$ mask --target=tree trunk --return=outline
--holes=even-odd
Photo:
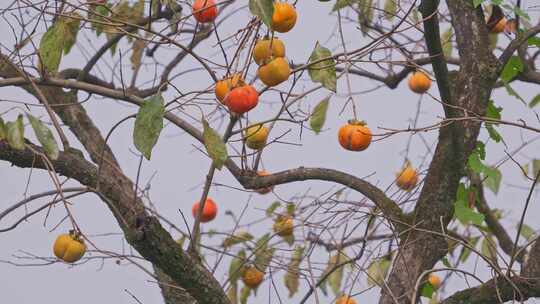
[[[388,279],[388,288],[383,288],[379,304],[400,303],[415,303],[416,299],[412,299],[417,280],[423,272],[432,268],[447,252],[447,241],[441,234],[446,228],[453,215],[453,208],[459,183],[464,174],[468,158],[476,145],[481,123],[470,120],[460,120],[440,129],[438,144],[417,204],[412,215],[411,231],[401,237],[399,248]],[[441,88],[449,87],[450,96],[443,101],[447,120],[485,114],[491,91],[497,77],[497,62],[488,47],[488,35],[481,9],[474,9],[471,1],[465,0],[446,1],[451,14],[461,60],[459,73],[441,73],[441,63],[445,65],[444,59],[435,59],[433,64],[441,96],[447,95]],[[421,9],[430,6],[436,9],[438,1],[422,1]],[[429,49],[431,43],[440,43],[439,37],[430,41],[426,38]],[[438,21],[431,24],[425,21],[423,25],[438,27]],[[426,28],[426,33],[440,31]],[[429,55],[442,57],[440,53]],[[430,50],[438,48],[431,46]]]
[[[154,266],[154,270],[157,277],[158,277],[159,283],[164,300],[166,304],[196,304],[197,302],[183,289],[177,286],[177,285],[171,278],[158,268]]]

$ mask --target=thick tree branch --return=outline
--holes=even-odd
[[[502,303],[513,300],[524,301],[532,297],[536,297],[540,296],[540,289],[534,288],[534,286],[538,284],[538,278],[529,280],[519,277],[514,277],[512,280],[512,284],[504,278],[498,277],[488,281],[482,285],[460,291],[440,302],[442,304],[487,304]],[[521,293],[521,297],[514,287],[515,285]]]
[[[111,149],[105,142],[100,131],[95,125],[86,112],[86,111],[78,101],[77,95],[73,92],[65,92],[60,87],[48,86],[40,86],[40,90],[50,102],[51,107],[54,111],[70,129],[88,152],[95,163],[101,163],[101,155],[103,155],[105,161],[119,168],[118,163]],[[15,85],[19,86],[29,93],[35,96],[37,93],[31,85],[29,81],[20,81],[26,78],[32,81],[38,80],[29,76],[25,77],[19,77],[15,65],[9,58],[4,55],[0,54],[0,77],[10,79],[17,79],[21,82]],[[4,79],[0,79],[0,82],[9,83],[17,83]],[[40,85],[40,81],[33,83]]]
[[[436,79],[441,98],[444,103],[451,104],[452,102],[448,73],[448,69],[445,57],[443,53],[440,37],[440,33],[438,15],[438,10],[439,0],[423,0],[419,9],[423,17],[424,29],[424,36],[430,57],[431,57],[433,69]],[[446,106],[445,107],[445,112],[447,112]],[[447,113],[447,117],[449,117],[448,113]]]
[[[442,127],[439,133],[439,140],[422,189],[413,214],[413,225],[418,228],[401,237],[400,248],[388,280],[389,290],[384,289],[379,304],[394,304],[394,297],[398,297],[399,303],[414,303],[417,299],[411,299],[417,278],[425,271],[431,269],[448,251],[446,240],[442,237],[453,214],[453,207],[459,182],[465,171],[465,163],[476,144],[480,128],[480,123],[464,119],[458,123]],[[448,119],[462,117],[470,112],[483,116],[496,78],[495,71],[495,59],[487,48],[487,31],[481,10],[475,9],[469,0],[457,0],[447,1],[451,15],[461,61],[459,73],[450,74],[447,71],[446,64],[442,58],[437,23],[432,22],[439,1],[422,1],[421,10],[427,20],[424,24],[426,32],[426,42],[432,56],[439,55],[440,61],[434,61],[434,68],[437,78],[442,77],[440,85],[444,86],[440,92],[444,102],[450,105],[445,107],[445,113]],[[429,233],[425,231],[434,231],[440,233]],[[452,82],[445,78],[450,77]]]
[[[324,180],[338,183],[352,188],[363,194],[374,202],[385,214],[390,220],[403,221],[402,212],[398,205],[375,186],[365,181],[354,176],[331,169],[313,168],[298,168],[278,173],[263,177],[258,177],[241,169],[230,159],[226,163],[227,167],[244,187],[251,189],[257,189],[273,185],[296,181],[315,180]],[[48,79],[34,79],[39,84],[78,89],[108,97],[118,100],[123,100],[141,107],[144,100],[138,96],[121,91],[106,88],[83,82],[72,80],[50,78]],[[200,142],[203,142],[202,133],[196,128],[170,112],[166,112],[165,118],[185,131]],[[27,81],[23,77],[0,80],[0,86],[13,85],[22,85]]]
[[[189,257],[160,224],[157,219],[148,215],[142,201],[134,195],[132,182],[119,172],[102,172],[100,176],[100,187],[99,192],[102,198],[107,204],[117,220],[125,235],[128,242],[146,259],[165,272],[179,287],[183,288],[201,304],[230,304],[220,285],[204,267]],[[97,183],[98,175],[97,167],[82,158],[76,153],[61,152],[59,158],[53,162],[54,169],[57,173],[76,180],[87,187],[95,188]],[[47,169],[46,165],[41,158],[33,153],[31,149],[19,150],[12,149],[5,141],[0,141],[0,159],[8,161],[21,168],[34,168]],[[32,145],[32,149],[42,152],[41,148]]]
[[[346,186],[359,192],[375,203],[377,207],[383,211],[384,216],[400,228],[402,223],[406,221],[400,208],[395,202],[386,196],[386,194],[377,187],[368,182],[346,173],[331,169],[319,168],[309,168],[299,167],[299,168],[278,172],[263,177],[259,177],[252,172],[247,172],[243,173],[233,168],[229,168],[241,184],[248,189],[258,189],[268,187],[274,185],[285,184],[298,181],[313,180],[318,180],[334,182]]]

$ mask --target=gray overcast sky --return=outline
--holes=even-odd
[[[41,302],[69,303],[75,300],[80,304],[101,303],[137,303],[124,289],[133,294],[143,303],[163,303],[159,289],[149,276],[137,268],[124,262],[118,265],[112,260],[92,260],[75,268],[59,263],[47,266],[19,267],[0,262],[2,302],[22,304]],[[269,147],[263,160],[265,169],[272,172],[301,166],[334,168],[359,176],[369,176],[370,181],[384,188],[391,183],[405,156],[404,151],[409,135],[403,133],[373,144],[367,151],[356,153],[346,152],[337,145],[336,130],[351,116],[350,106],[340,115],[345,98],[333,97],[324,132],[317,136],[305,129],[300,139],[298,126],[282,122],[272,135],[276,136],[291,129],[285,140],[302,146],[276,144]],[[194,148],[197,143],[174,126],[167,125],[153,153],[152,161],[143,163],[141,179],[143,185],[153,176],[150,195],[159,212],[179,226],[184,227],[178,208],[185,212],[191,226],[191,205],[200,196],[202,184],[210,161]],[[305,182],[276,187],[275,195],[260,196],[226,187],[214,187],[210,194],[219,205],[220,215],[214,222],[204,225],[204,229],[232,229],[233,221],[223,213],[229,208],[238,215],[245,205],[249,204],[243,224],[265,217],[263,210],[279,197],[285,199],[305,193],[316,196],[338,188],[334,185],[320,182]],[[333,50],[339,46],[337,37],[331,37],[336,31],[336,16],[328,14],[334,2],[299,1],[299,20],[293,31],[279,36],[286,42],[288,58],[296,63],[305,62],[317,40]],[[406,128],[414,115],[419,97],[408,90],[404,81],[395,91],[383,88],[355,97],[360,117],[366,120],[375,134],[383,132],[377,127]],[[44,226],[45,214],[33,217],[30,221],[21,223],[17,229],[0,234],[0,259],[20,263],[34,263],[38,261],[16,259],[23,251],[39,256],[50,257],[52,244],[56,236],[70,227],[65,223],[54,232],[49,232],[64,215],[64,209],[59,207],[53,209]],[[26,182],[30,177],[28,194],[54,189],[48,177],[42,172],[12,168],[8,162],[0,162],[1,194],[0,211],[24,197]],[[504,174],[502,188],[498,195],[488,194],[492,207],[505,208],[505,226],[513,233],[526,196],[524,188],[529,186],[516,166],[507,161],[501,168]],[[94,195],[86,195],[73,200],[73,211],[81,228],[89,235],[120,232],[116,222],[104,204]],[[136,112],[137,108],[109,100],[94,97],[84,105],[104,134],[120,119]],[[122,125],[111,138],[111,145],[127,175],[135,179],[138,161],[131,140],[133,122]],[[504,107],[503,120],[523,119],[538,126],[534,112],[502,90],[497,90],[493,98],[497,105]],[[173,82],[184,91],[203,89],[210,84],[208,76],[201,71],[176,78]],[[250,114],[250,120],[265,119],[278,110],[279,100],[276,94],[265,94],[259,107]],[[523,143],[536,135],[512,127],[499,127],[511,152]],[[426,95],[421,102],[420,125],[432,124],[441,113],[440,105]],[[121,253],[130,251],[121,235],[93,237],[99,248]],[[240,24],[245,24],[249,16],[244,9],[219,29],[223,37],[235,32]],[[427,149],[418,136],[414,136],[409,156],[414,165],[420,165]],[[349,48],[360,47],[367,41],[352,25],[347,24],[345,34]],[[86,61],[78,47],[63,60],[62,67],[81,67]],[[19,90],[11,88],[0,88],[2,99],[35,102]],[[487,161],[492,164],[504,157],[505,145],[489,143]],[[378,83],[352,76],[352,92],[360,92],[374,88]],[[286,303],[296,303],[307,289],[303,281],[299,294],[291,300],[287,300],[280,273],[277,279],[281,298]],[[195,50],[203,56],[215,55],[217,48],[213,46],[216,41],[214,36]],[[538,88],[517,83],[514,87],[528,101],[538,93]],[[535,142],[519,153],[519,161],[538,156],[540,145]],[[215,182],[233,187],[239,186],[225,169],[217,174]],[[536,229],[540,228],[534,218],[540,210],[536,195],[528,214],[529,224]],[[377,288],[357,297],[360,303],[374,303],[380,294]],[[251,233],[260,236],[271,226],[268,220],[262,224],[246,227]],[[311,108],[328,93],[321,91],[302,101]],[[455,278],[444,292],[450,292],[467,285],[464,281]],[[268,301],[269,281],[260,288],[259,301]],[[25,213],[21,210],[0,223],[4,228]],[[481,262],[476,272],[484,279],[490,277],[490,272]],[[325,262],[329,256],[322,248],[313,256],[316,261]],[[218,280],[224,281],[229,263],[224,263],[217,273]],[[305,74],[297,89],[314,87]],[[8,46],[13,45],[13,37],[7,31],[0,40]],[[111,56],[106,54],[100,68],[110,77],[110,72],[103,63],[111,63]],[[94,35],[87,30],[79,38],[82,47],[87,47],[86,38]],[[358,292],[366,287],[365,276],[361,276],[354,291]],[[436,138],[436,131],[422,134],[431,145]],[[181,71],[194,66],[193,60],[187,60],[176,71]],[[2,116],[11,120],[24,109],[20,108]],[[0,102],[0,114],[12,107],[12,103]],[[166,63],[173,51],[157,58],[160,63]],[[153,71],[149,68],[142,73],[147,79],[151,79]],[[359,193],[349,192],[348,199],[361,199]],[[46,202],[42,200],[30,203],[29,210]],[[338,87],[342,94],[346,92],[345,82],[340,81]],[[209,244],[219,245],[219,238],[208,239]],[[169,101],[175,94],[171,89],[165,95]],[[435,85],[429,93],[438,95]],[[375,254],[386,249],[372,248]],[[125,44],[118,49],[128,52]],[[272,303],[277,303],[276,296],[272,294]],[[475,260],[471,259],[470,267],[475,267]],[[525,7],[536,1],[525,1]],[[130,73],[127,62],[124,71]]]

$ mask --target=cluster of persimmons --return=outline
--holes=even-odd
[[[274,35],[275,32],[284,33],[288,32],[295,26],[297,19],[297,12],[293,5],[285,2],[275,2],[271,30],[272,35],[258,40],[253,48],[251,56],[258,66],[257,75],[264,85],[271,87],[276,86],[288,80],[292,70],[286,57],[286,48],[284,42]],[[234,73],[225,77],[217,82],[214,89],[216,98],[234,114],[241,115],[253,109],[258,105],[259,93],[253,86],[245,82],[242,73]],[[372,134],[366,123],[352,118],[338,130],[338,141],[343,148],[350,151],[362,151],[368,148],[372,140]],[[58,259],[68,263],[76,262],[83,257],[86,251],[86,247],[80,233],[72,230],[69,234],[62,234],[56,238],[53,248],[53,252]],[[258,151],[264,148],[267,144],[269,129],[260,122],[247,127],[243,135],[245,144],[250,149]],[[198,23],[212,23],[218,15],[218,8],[214,0],[195,0],[192,5],[192,15]],[[396,185],[403,190],[410,191],[418,184],[418,172],[407,160],[404,167],[396,176]],[[424,94],[430,89],[432,81],[427,73],[418,69],[409,75],[408,84],[411,91],[420,94]],[[264,279],[264,273],[252,265],[244,267],[242,278],[245,285],[251,288],[257,288]],[[276,234],[283,237],[291,236],[295,230],[292,216],[279,216],[274,223],[273,229]],[[199,218],[201,223],[209,222],[216,218],[218,207],[213,199],[207,198]],[[493,33],[499,33],[505,30],[508,22],[503,18],[489,30]],[[428,282],[436,289],[441,285],[441,280],[436,274],[429,274]],[[356,304],[356,300],[346,295],[337,298],[336,304]],[[260,194],[266,194],[272,191],[272,186],[255,190]],[[195,218],[199,209],[199,202],[195,202],[192,208],[192,213]],[[264,176],[270,174],[265,171],[258,171],[257,175]]]

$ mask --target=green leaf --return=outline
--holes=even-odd
[[[41,65],[52,74],[55,74],[58,70],[59,65],[62,57],[62,51],[67,55],[75,43],[80,26],[80,15],[74,13],[70,16],[63,16],[57,19],[55,23],[51,26],[43,36],[40,42],[39,51],[39,56]]]
[[[274,201],[266,210],[266,216],[268,217],[272,216],[277,208],[281,206],[281,203],[278,201]]]
[[[534,36],[528,39],[528,45],[533,46],[535,46],[540,47],[540,37],[536,36]]]
[[[442,262],[444,266],[448,268],[452,268],[453,267],[446,256],[444,258],[443,256]]]
[[[47,156],[52,160],[56,160],[59,155],[59,149],[56,141],[50,129],[38,119],[31,115],[27,114],[28,119],[31,125],[38,140],[41,144]]]
[[[225,162],[228,158],[228,154],[226,146],[220,135],[213,129],[209,125],[207,121],[203,119],[203,137],[204,145],[210,157],[213,161],[213,165],[220,170]]]
[[[151,157],[151,153],[153,148],[157,142],[161,131],[163,127],[163,117],[165,112],[164,103],[164,98],[160,95],[154,95],[146,100],[140,108],[137,114],[135,123],[133,136],[135,147],[149,160]]]
[[[520,234],[526,239],[529,241],[533,240],[535,238],[536,234],[536,233],[531,227],[526,224],[523,224],[521,228]]]
[[[474,153],[477,153],[479,155],[480,159],[484,160],[486,156],[485,145],[483,142],[477,142],[476,147],[475,145]]]
[[[486,111],[486,116],[490,118],[500,120],[501,118],[501,113],[503,109],[502,107],[498,107],[494,104],[493,100],[488,101],[488,105]]]
[[[20,150],[24,150],[25,148],[24,135],[24,131],[23,116],[20,114],[15,122],[7,122],[6,129],[7,127],[7,140],[10,146],[14,149]]]
[[[68,16],[62,17],[57,21],[61,23],[62,29],[62,33],[64,36],[63,46],[64,54],[68,54],[75,43],[80,27],[80,21],[82,17],[78,13],[73,13]]]
[[[90,10],[88,12],[88,20],[89,18],[91,24],[91,28],[95,31],[98,38],[103,31],[105,26],[103,22],[107,22],[106,21],[105,17],[108,17],[110,12],[109,8],[105,5],[98,5],[94,6],[90,6]],[[154,1],[155,4],[158,1]]]
[[[245,261],[246,257],[246,254],[244,250],[241,250],[231,261],[229,268],[229,280],[231,284],[235,284],[241,276],[242,274],[242,269],[244,266]]]
[[[313,51],[309,59],[309,62],[318,62],[309,66],[308,71],[312,81],[320,83],[326,88],[336,93],[337,85],[337,79],[336,74],[335,63],[334,59],[330,58],[332,55],[329,49],[323,47],[317,42]],[[330,59],[321,60],[325,58],[329,58]]]
[[[0,116],[0,140],[6,139],[7,137],[7,128],[5,124],[3,119]]]
[[[435,290],[434,286],[428,282],[424,284],[421,291],[421,296],[424,297],[428,298],[432,298],[433,294],[434,294]]]
[[[540,94],[537,95],[533,98],[529,104],[529,107],[532,108],[533,108],[539,104],[540,104]]]
[[[447,58],[451,57],[453,51],[452,40],[453,33],[453,29],[454,28],[450,27],[442,34],[441,40],[443,51],[444,56]]]
[[[503,82],[508,83],[520,73],[523,72],[524,67],[523,63],[519,57],[517,56],[512,56],[508,61],[505,66],[502,72],[501,73],[500,77]]]
[[[288,203],[286,209],[287,207],[287,214],[291,216],[294,216],[296,209],[296,205],[293,203]]]
[[[469,168],[476,173],[482,173],[485,166],[481,161],[478,153],[471,153],[468,159],[468,163],[467,163]]]
[[[504,83],[504,86],[507,91],[507,92],[510,96],[514,96],[515,97],[519,100],[525,105],[527,104],[525,100],[507,83]]]
[[[342,293],[341,285],[342,283],[344,271],[344,267],[342,266],[332,272],[328,277],[328,282],[334,294],[337,296],[341,295]],[[332,269],[348,260],[348,258],[343,251],[340,251],[330,258],[329,265],[332,264]]]
[[[332,9],[332,12],[334,12],[341,9],[346,7],[351,6],[356,2],[358,2],[355,0],[337,0],[335,4]]]
[[[250,12],[254,15],[258,16],[268,28],[271,28],[272,24],[272,18],[274,11],[273,0],[249,0],[249,6]]]
[[[227,248],[237,244],[244,243],[253,239],[254,237],[250,233],[245,231],[241,231],[224,239],[223,244],[222,242],[222,247]]]
[[[268,248],[268,243],[270,239],[270,234],[268,233],[264,235],[256,242],[254,250],[255,259],[255,263],[254,263],[258,270],[265,272],[265,271],[272,259],[275,248]]]
[[[462,262],[466,262],[469,256],[470,256],[471,250],[467,247],[463,246],[462,252],[461,253],[459,259]],[[475,247],[478,242],[480,238],[478,237],[471,237],[468,242],[469,245],[473,248]]]
[[[537,175],[540,170],[540,159],[534,159],[532,163],[533,167],[533,173],[532,171],[534,178]]]
[[[392,21],[395,16],[396,16],[397,6],[396,0],[386,0],[384,6],[384,15],[387,20]]]
[[[296,247],[294,250],[284,278],[284,283],[289,292],[289,298],[291,298],[295,295],[298,290],[299,284],[299,277],[300,271],[299,267],[301,263],[303,256],[305,247]]]
[[[493,167],[485,166],[484,169],[484,173],[485,183],[488,188],[493,192],[497,194],[499,190],[502,178],[502,173],[497,168]]]
[[[467,201],[468,197],[468,192],[466,187],[465,184],[461,183],[458,186],[458,188],[456,196],[456,200],[461,201]]]
[[[249,297],[251,292],[251,288],[245,286],[241,289],[240,302],[242,304],[247,304],[247,300]]]
[[[321,101],[314,109],[310,119],[310,126],[315,133],[319,134],[321,130],[324,125],[328,108],[330,97],[327,97]]]
[[[476,212],[469,207],[466,201],[460,200],[455,203],[454,216],[464,225],[473,224],[478,226],[481,225],[484,220],[484,215]]]
[[[491,139],[498,143],[498,142],[502,141],[502,137],[499,132],[495,129],[493,124],[487,123],[486,124],[486,128]]]
[[[375,260],[369,265],[367,270],[368,276],[368,287],[378,286],[382,286],[386,277],[391,264],[390,260],[384,258]]]
[[[47,31],[43,36],[40,42],[39,49],[39,53],[40,65],[52,74],[56,74],[61,60],[62,54],[64,47],[63,41],[63,37],[59,29],[58,23],[54,23]]]
[[[373,20],[374,16],[374,9],[373,0],[358,0],[358,11],[359,11],[358,15],[359,23],[361,31],[364,35],[371,29],[365,25],[370,24],[371,24]]]
[[[493,239],[492,235],[488,235],[482,240],[481,247],[481,251],[482,255],[483,255],[492,261],[495,262],[497,261],[497,253],[496,251],[497,245]]]

